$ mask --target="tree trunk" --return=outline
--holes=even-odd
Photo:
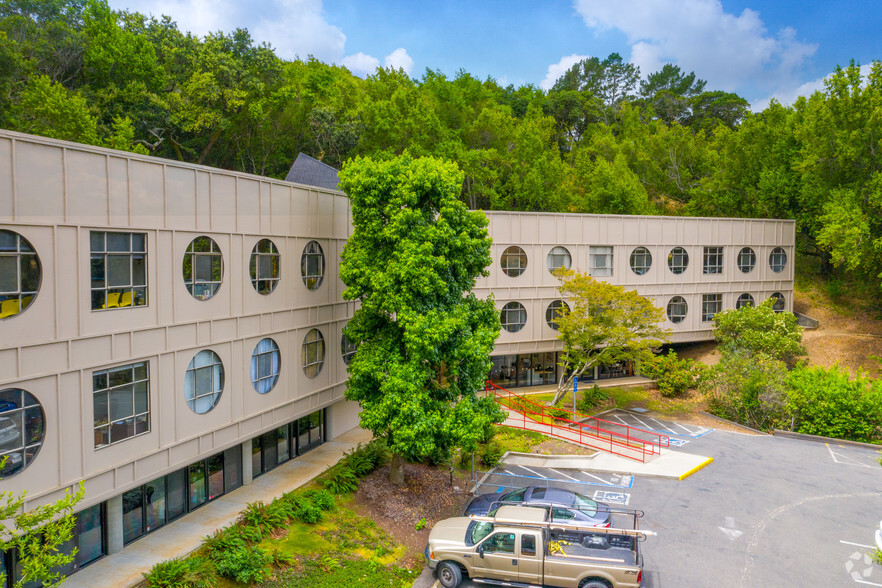
[[[389,478],[391,483],[397,485],[402,485],[404,482],[404,461],[398,453],[393,453],[391,460]]]

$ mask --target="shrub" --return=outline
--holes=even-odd
[[[593,411],[596,406],[607,400],[608,396],[596,383],[590,388],[583,391],[581,398],[577,400],[577,410],[582,413],[587,414]]]
[[[272,569],[273,556],[266,550],[256,547],[240,547],[240,548],[215,553],[212,557],[219,574],[243,583],[261,582],[271,573]]]
[[[154,565],[149,572],[143,574],[146,586],[150,588],[211,588],[217,584],[217,574],[211,562],[205,558],[196,556],[181,560],[173,559]]]
[[[304,497],[312,501],[316,506],[325,511],[333,509],[335,502],[333,496],[328,492],[324,490],[310,490],[303,493]]]
[[[419,531],[424,529],[428,526],[428,522],[426,518],[424,517],[420,519],[419,519],[415,525],[415,530]]]
[[[713,320],[716,327],[714,333],[722,353],[744,352],[750,355],[762,354],[784,362],[791,368],[799,358],[807,354],[802,345],[802,328],[798,326],[796,316],[788,312],[775,313],[772,307],[773,302],[771,298],[756,306],[744,306],[737,310],[731,309],[716,314]]]
[[[844,369],[835,366],[829,369],[822,367],[797,367],[789,374],[788,381],[789,408],[792,413],[793,430],[803,433],[870,443],[882,440],[882,381],[870,381],[863,373],[852,380]]]
[[[240,517],[243,526],[252,527],[258,529],[263,536],[268,535],[273,530],[284,528],[292,517],[293,513],[285,502],[277,500],[269,505],[264,504],[261,500],[248,504]]]
[[[696,363],[690,359],[680,359],[672,349],[665,355],[658,355],[649,360],[640,363],[640,372],[644,375],[655,380],[663,397],[672,397],[684,394],[691,388],[695,387],[702,375],[704,366]]]
[[[702,387],[706,391],[709,410],[716,415],[761,430],[770,430],[784,422],[789,422],[786,387],[787,369],[784,362],[762,355],[753,356],[743,352],[724,354],[720,362],[708,370],[706,377],[702,381]]]
[[[203,538],[203,544],[210,555],[216,552],[221,552],[245,547],[248,544],[241,531],[241,527],[235,525],[230,527],[219,529],[210,535]]]
[[[323,516],[322,509],[311,501],[304,498],[299,504],[296,510],[296,515],[297,519],[306,524],[315,524],[322,520]]]
[[[481,447],[479,451],[479,457],[482,464],[487,468],[491,468],[497,465],[504,453],[504,448],[499,444],[495,442],[492,442]]]
[[[569,412],[565,409],[556,407],[549,407],[545,409],[545,413],[550,416],[554,419],[561,420],[568,420],[571,416]]]
[[[358,487],[358,478],[351,468],[340,464],[329,467],[326,471],[320,481],[324,488],[330,492],[339,495],[354,492]]]

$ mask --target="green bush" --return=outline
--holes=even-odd
[[[788,372],[785,363],[761,354],[752,356],[744,351],[724,354],[719,363],[708,370],[701,384],[706,393],[709,411],[718,416],[761,430],[770,430],[789,422],[786,381]]]
[[[690,359],[680,359],[672,349],[665,355],[658,355],[647,361],[641,362],[639,368],[640,372],[647,377],[656,380],[661,395],[665,397],[673,397],[682,395],[697,385],[703,373],[704,366],[696,363]]]
[[[244,583],[261,582],[272,573],[273,555],[267,551],[257,547],[242,547],[232,550],[214,553],[212,557],[218,573],[222,576]]]
[[[494,441],[483,446],[479,450],[479,457],[481,462],[485,467],[490,468],[496,466],[505,452],[504,448],[499,444]]]
[[[792,416],[793,430],[803,433],[870,443],[882,441],[882,380],[871,381],[864,373],[851,380],[847,371],[835,366],[829,369],[822,367],[798,367],[791,371],[787,379],[789,406]]]
[[[245,509],[241,514],[240,519],[244,526],[248,526],[256,528],[260,530],[262,535],[266,535],[271,531],[285,527],[291,518],[292,513],[285,501],[276,500],[268,506],[261,501],[258,501],[248,504]]]
[[[358,478],[352,469],[342,464],[338,464],[328,468],[319,481],[327,491],[339,495],[354,492],[358,487]]]
[[[240,526],[234,525],[229,527],[217,530],[210,535],[203,538],[203,544],[210,555],[216,552],[221,552],[241,548],[247,546],[248,541],[243,537]]]
[[[608,395],[596,384],[589,388],[584,390],[581,397],[577,401],[577,410],[584,414],[588,414],[594,411],[595,408],[608,399]]]
[[[750,305],[717,313],[713,319],[716,328],[714,334],[719,344],[719,349],[724,354],[738,352],[754,355],[761,354],[784,362],[790,367],[794,366],[799,358],[805,356],[806,352],[802,345],[802,328],[798,326],[796,316],[788,312],[775,312],[772,307],[774,301],[770,298],[755,307]]]
[[[322,520],[323,516],[323,512],[321,508],[311,501],[305,498],[300,500],[296,508],[296,515],[297,519],[306,524],[315,524]]]
[[[149,572],[143,574],[146,586],[150,588],[211,588],[217,584],[217,575],[214,567],[210,561],[202,557],[194,556],[184,560],[175,559],[164,561],[153,566]]]
[[[310,500],[323,511],[327,511],[333,509],[335,502],[333,496],[328,492],[324,490],[310,490],[303,493],[304,497]]]
[[[555,419],[560,420],[568,420],[571,416],[570,412],[565,409],[556,407],[548,407],[545,409],[545,413]]]

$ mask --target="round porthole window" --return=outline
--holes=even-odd
[[[207,300],[213,297],[221,285],[223,277],[223,256],[216,242],[208,236],[201,236],[194,239],[188,247],[184,257],[182,270],[185,284],[190,294],[199,300]]]
[[[525,270],[527,266],[527,258],[526,254],[522,248],[518,246],[511,246],[506,248],[501,257],[501,267],[505,275],[512,277],[516,277],[522,274]]]
[[[549,327],[554,330],[558,330],[559,326],[557,322],[560,316],[569,312],[570,308],[566,302],[562,300],[555,300],[549,304],[546,310],[546,321]]]
[[[502,328],[509,332],[516,332],[522,329],[526,322],[527,313],[525,308],[520,302],[509,302],[502,307],[500,318]]]
[[[279,347],[273,339],[269,338],[263,338],[255,347],[252,354],[250,370],[252,383],[256,391],[261,394],[267,393],[273,389],[278,379],[280,370],[280,354]]]
[[[682,247],[675,247],[669,252],[668,259],[668,265],[671,272],[675,274],[681,274],[688,268],[689,258],[687,251]]]
[[[686,300],[680,296],[673,296],[668,303],[666,313],[669,320],[673,323],[680,323],[685,319],[688,309]]]
[[[634,249],[631,254],[630,259],[630,265],[633,272],[638,275],[643,275],[647,273],[651,267],[652,263],[652,257],[650,251],[645,247],[640,246]]]
[[[318,376],[322,369],[325,356],[325,342],[322,333],[317,329],[310,329],[304,339],[302,347],[302,367],[307,377],[312,378]]]
[[[325,260],[322,248],[317,241],[309,241],[303,251],[301,259],[301,271],[303,282],[309,290],[317,290],[320,286],[323,280],[325,265]]]
[[[42,445],[45,431],[45,414],[39,401],[29,392],[16,388],[0,389],[0,461],[5,460],[0,471],[0,479],[12,477],[27,468],[35,459]]]
[[[32,304],[40,288],[42,274],[41,263],[32,245],[23,237],[17,233],[6,230],[0,230],[0,319],[10,318],[22,312]]]
[[[754,250],[749,247],[745,247],[740,250],[737,259],[737,265],[740,271],[744,273],[749,273],[754,269],[756,261],[756,256]]]
[[[197,353],[191,361],[186,371],[185,378],[185,399],[189,408],[198,414],[203,414],[212,410],[217,404],[221,396],[224,385],[224,369],[221,360],[217,354],[210,350],[202,350]]]
[[[249,266],[252,284],[256,291],[263,295],[268,295],[277,287],[280,277],[280,256],[278,250],[272,241],[268,239],[262,239],[253,247]]]

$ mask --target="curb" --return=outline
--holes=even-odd
[[[847,440],[794,432],[779,430],[775,429],[771,434],[777,437],[787,438],[824,443],[833,443],[841,445],[846,445],[865,448],[874,449],[878,451],[882,451],[882,445]]]
[[[705,411],[697,411],[703,415],[719,421],[724,422],[737,428],[743,429],[750,432],[762,435],[769,436],[769,433],[758,430],[752,428],[721,417],[717,416]]]
[[[714,461],[712,457],[708,457],[705,461],[681,475],[678,479],[681,481],[710,464],[710,463]]]

